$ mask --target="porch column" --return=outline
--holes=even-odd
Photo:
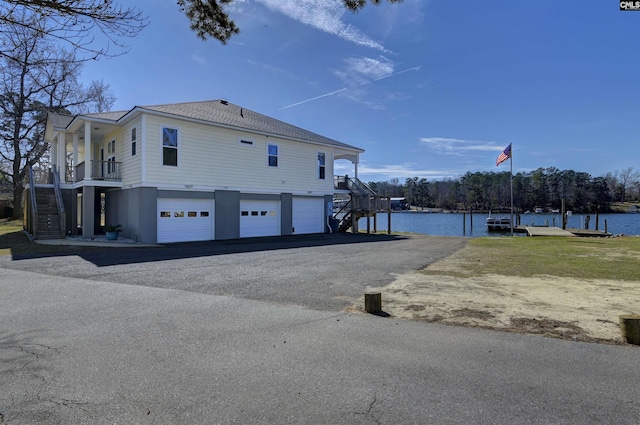
[[[56,134],[56,136],[52,138],[51,155],[51,172],[55,172],[58,162],[58,140],[59,134]]]
[[[355,175],[356,183],[358,180],[358,158],[356,158],[356,160],[354,164],[355,171]]]
[[[66,164],[66,133],[58,133],[58,176],[60,182],[65,182]]]
[[[72,170],[72,180],[74,183],[77,179],[77,177],[76,172],[77,174],[76,168],[78,164],[78,134],[74,132],[73,137],[73,149]]]
[[[91,122],[85,122],[84,127],[84,135],[85,141],[84,139],[85,149],[85,175],[84,180],[91,180],[92,174],[92,170],[91,161],[92,157],[91,152]],[[83,224],[83,235],[85,226]],[[84,200],[83,202],[83,208],[84,206]]]
[[[89,238],[94,236],[95,214],[95,187],[91,186],[84,186],[82,196],[82,238]]]

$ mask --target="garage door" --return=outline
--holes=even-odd
[[[293,197],[292,204],[293,209],[292,213],[293,231],[294,234],[299,234],[322,233],[324,230],[324,198]]]
[[[210,240],[214,239],[214,201],[203,199],[184,199],[160,198],[157,202],[157,239],[158,243],[180,242]]]
[[[240,202],[240,238],[263,236],[277,236],[281,235],[280,228],[281,219],[280,214],[280,201],[261,201],[245,200]]]

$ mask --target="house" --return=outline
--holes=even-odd
[[[354,164],[356,180],[359,157],[363,150],[221,100],[149,106],[136,106],[132,110],[71,116],[49,113],[46,124],[45,140],[50,143],[53,175],[52,184],[27,190],[27,226],[44,235],[43,222],[51,234],[78,235],[87,238],[103,233],[105,225],[121,224],[123,237],[146,243],[233,239],[258,236],[289,235],[329,232],[328,217],[332,212],[333,193],[350,191],[335,188],[334,161],[345,159]],[[55,216],[54,205],[58,205],[59,216]],[[41,217],[45,209],[49,218]],[[39,193],[49,189],[49,194]]]

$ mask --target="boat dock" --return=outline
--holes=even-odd
[[[529,236],[555,236],[574,237],[578,236],[601,237],[611,236],[611,234],[600,230],[578,229],[573,229],[571,228],[564,230],[558,227],[540,226],[515,226],[514,231],[525,233]]]
[[[576,235],[566,230],[564,230],[558,227],[536,226],[517,226],[523,228],[525,233],[526,232],[528,236],[561,236],[572,237]]]

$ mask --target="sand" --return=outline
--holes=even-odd
[[[542,275],[529,278],[497,275],[483,275],[475,277],[458,277],[428,274],[431,269],[441,273],[447,269],[459,267],[454,260],[444,259],[420,271],[395,276],[395,280],[390,284],[381,288],[369,287],[368,291],[382,293],[383,311],[394,317],[416,320],[534,334],[581,341],[623,344],[618,315],[637,313],[640,309],[640,281],[592,280],[565,278]],[[354,302],[352,310],[363,310],[364,299]]]

